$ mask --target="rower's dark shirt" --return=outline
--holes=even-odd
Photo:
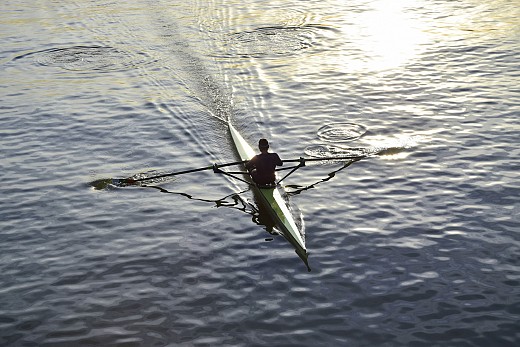
[[[274,183],[276,179],[275,174],[275,170],[276,166],[282,166],[283,163],[278,154],[274,153],[270,153],[261,153],[253,157],[246,165],[248,170],[256,169],[252,174],[254,181],[258,184],[265,185]]]

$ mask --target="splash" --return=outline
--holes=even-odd
[[[428,142],[427,138],[421,134],[407,135],[400,134],[391,136],[376,135],[366,136],[368,130],[365,126],[354,123],[336,123],[323,126],[316,132],[319,139],[333,144],[319,144],[306,147],[305,154],[316,158],[356,156],[371,156],[375,155],[389,159],[400,159],[405,158],[408,154],[410,149],[417,147],[421,143]],[[362,140],[363,143],[368,144],[368,147],[351,147],[346,144],[356,140]],[[435,131],[430,131],[426,133],[435,133]]]
[[[321,157],[326,158],[334,157],[357,156],[366,156],[372,153],[369,148],[364,148],[342,147],[330,145],[323,145],[313,145],[305,147],[305,154],[312,157],[319,158]]]
[[[156,171],[150,171],[145,173],[139,173],[127,178],[104,178],[98,179],[88,183],[94,190],[108,190],[125,187],[131,186],[142,187],[148,186],[156,184],[170,182],[176,179],[172,177],[155,177],[161,175],[161,173]]]
[[[366,134],[367,128],[362,125],[354,123],[336,123],[334,124],[329,124],[322,127],[318,130],[317,134],[320,140],[328,142],[348,142],[356,140]]]

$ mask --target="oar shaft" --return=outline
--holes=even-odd
[[[236,161],[238,162],[233,162],[221,164],[217,164],[209,166],[198,168],[180,171],[165,174],[154,176],[136,179],[133,181],[137,182],[149,180],[156,179],[173,176],[185,174],[202,171],[209,170],[213,170],[216,166],[217,168],[230,166],[237,165],[245,163],[245,161]]]
[[[146,180],[157,179],[172,176],[179,175],[196,172],[201,171],[208,170],[213,168],[213,166],[208,166],[208,167],[186,170],[165,174],[154,176],[137,179],[134,180],[137,181],[144,181]]]
[[[303,159],[303,162],[321,161],[332,160],[349,160],[362,159],[367,157],[367,155],[363,155],[361,156],[349,156],[333,157],[313,158],[304,158],[296,159],[282,160],[282,162],[302,162]]]

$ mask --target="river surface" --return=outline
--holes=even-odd
[[[0,22],[0,346],[518,346],[520,342],[520,174],[520,6],[516,0],[349,0],[241,0],[3,1]],[[209,171],[154,180],[143,185],[96,184],[111,178],[144,177],[238,160],[226,124],[230,121],[252,145],[265,136],[283,159],[381,152],[342,169],[343,162],[312,162],[286,179],[289,203],[307,243],[310,272],[286,239],[270,229],[247,184]]]

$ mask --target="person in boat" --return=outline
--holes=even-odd
[[[276,180],[275,173],[276,166],[280,166],[284,165],[277,153],[268,153],[269,146],[269,142],[263,138],[259,140],[258,147],[261,153],[254,156],[246,165],[247,170],[249,171],[252,177],[254,182],[258,185],[274,185]]]

